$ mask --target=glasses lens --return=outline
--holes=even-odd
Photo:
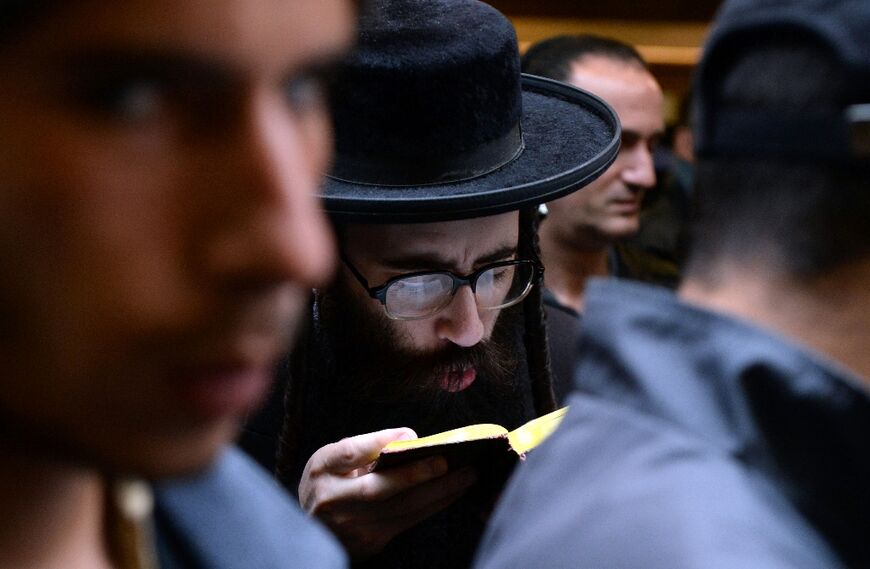
[[[453,281],[451,275],[440,273],[428,274],[405,278],[395,281],[387,288],[385,300],[385,307],[388,314],[396,318],[422,318],[433,314],[448,304],[452,297]]]
[[[479,308],[497,308],[507,306],[520,300],[526,296],[531,288],[534,275],[534,266],[530,263],[520,263],[512,265],[507,265],[494,267],[480,274],[476,284],[476,295]]]

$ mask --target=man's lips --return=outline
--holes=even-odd
[[[476,380],[476,371],[474,367],[470,367],[461,369],[448,371],[441,377],[440,384],[441,388],[445,391],[452,392],[458,392],[466,389]]]
[[[205,419],[214,419],[230,416],[240,416],[254,409],[266,394],[272,380],[271,370],[241,365],[221,365],[196,367],[174,373],[173,380],[184,403],[190,406],[193,412]]]
[[[640,209],[640,202],[637,200],[615,200],[610,202],[611,209],[623,214],[632,214],[638,212]]]

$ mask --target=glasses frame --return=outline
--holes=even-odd
[[[451,304],[452,299],[461,286],[469,285],[476,298],[476,285],[479,278],[482,274],[495,268],[507,266],[531,266],[533,271],[531,280],[522,294],[512,301],[493,307],[478,307],[484,310],[500,309],[515,305],[526,297],[533,287],[540,284],[543,280],[544,268],[540,262],[527,259],[518,259],[502,261],[487,264],[466,275],[458,275],[448,270],[429,270],[404,273],[391,278],[381,285],[372,287],[368,281],[343,252],[339,252],[339,257],[356,279],[363,287],[370,297],[379,301],[388,317],[395,320],[418,320],[430,318]],[[450,301],[430,314],[424,316],[408,317],[391,314],[386,305],[387,289],[396,282],[404,279],[433,274],[450,276],[452,280],[452,289],[450,295]]]

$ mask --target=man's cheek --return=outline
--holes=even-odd
[[[433,341],[435,335],[431,324],[427,325],[429,319],[418,321],[401,321],[391,320],[386,317],[386,324],[393,333],[391,334],[394,340],[399,345],[393,347],[409,353],[429,352],[437,348],[437,342]]]
[[[501,314],[502,310],[488,310],[480,312],[484,325],[485,331],[483,341],[489,340]]]

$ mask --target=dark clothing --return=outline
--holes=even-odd
[[[582,314],[570,307],[563,305],[548,288],[543,290],[543,301],[547,318],[548,347],[550,352],[553,388],[556,401],[559,406],[566,406],[568,397],[573,388],[575,367],[578,354],[579,331]],[[659,265],[653,258],[645,254],[640,254],[640,250],[629,243],[617,243],[608,249],[608,273],[610,277],[642,281],[669,287],[675,286],[678,279],[661,278],[665,274],[677,274]]]
[[[552,375],[553,388],[556,401],[559,406],[563,406],[573,386],[573,374],[576,360],[578,336],[579,332],[580,314],[569,307],[562,305],[548,289],[544,289],[543,300],[546,316],[547,335]]]
[[[631,238],[615,243],[612,249],[615,252],[613,256],[618,264],[618,270],[610,274],[614,276],[662,286],[667,288],[674,289],[679,285],[681,265],[666,256],[662,253],[644,244],[639,244]]]
[[[542,567],[681,569],[870,568],[870,454],[866,442],[870,427],[870,396],[865,384],[830,361],[750,324],[683,303],[670,293],[640,284],[597,281],[588,285],[576,389],[569,400],[571,408],[559,430],[522,464],[508,486],[479,552],[477,568]]]
[[[674,155],[667,170],[656,175],[659,183],[644,196],[640,218],[640,226],[637,234],[618,243],[620,255],[628,268],[627,277],[672,288],[678,286],[688,247],[691,218],[692,187],[694,174],[694,165]]]
[[[305,516],[289,496],[263,471],[237,450],[228,450],[208,472],[198,476],[155,485],[155,516],[158,556],[161,569],[220,569],[337,568],[346,567],[345,555],[334,538],[316,522]]]

